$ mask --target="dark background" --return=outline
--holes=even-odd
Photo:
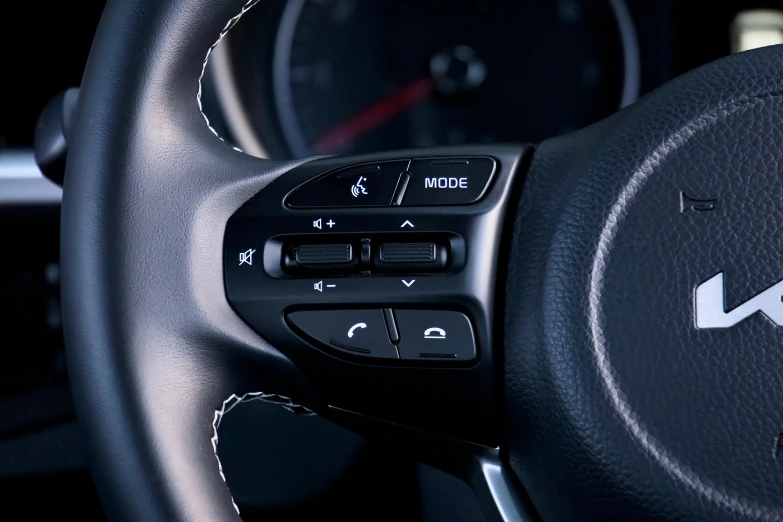
[[[25,519],[48,519],[72,514],[89,521],[103,517],[86,465],[80,433],[75,423],[68,386],[59,316],[59,206],[0,206],[0,454],[0,501],[7,512],[25,513]],[[221,450],[228,479],[246,520],[286,520],[334,514],[344,520],[481,520],[475,500],[465,485],[430,468],[416,464],[319,419],[296,419],[274,406],[258,403],[239,407],[227,417],[221,435]],[[53,95],[79,83],[104,2],[85,0],[79,3],[6,1],[0,7],[0,32],[4,46],[0,77],[0,151],[32,148],[36,117]],[[738,10],[759,7],[783,7],[782,2],[732,2],[628,0],[640,40],[643,94],[681,73],[730,53],[729,27]]]
[[[100,0],[85,0],[78,3],[47,2],[45,6],[31,3],[13,2],[13,12],[0,17],[0,33],[6,43],[3,55],[0,107],[0,147],[31,147],[36,117],[48,100],[63,89],[79,85],[91,43],[104,3]],[[729,26],[739,9],[771,7],[782,8],[783,2],[712,2],[692,0],[684,2],[630,0],[630,6],[642,46],[643,92],[648,91],[670,78],[700,65],[727,55],[730,49]]]

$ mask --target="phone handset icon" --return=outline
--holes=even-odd
[[[446,331],[443,329],[434,327],[428,329],[424,331],[424,339],[446,339]]]
[[[367,328],[366,324],[362,322],[361,322],[354,325],[349,329],[348,333],[348,337],[351,338],[355,335],[354,334],[355,330]]]

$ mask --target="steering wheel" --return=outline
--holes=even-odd
[[[240,400],[267,400],[301,414],[318,414],[465,479],[473,487],[489,520],[783,520],[783,359],[781,350],[783,255],[783,47],[773,47],[734,55],[682,76],[600,123],[538,145],[454,147],[283,162],[251,158],[218,139],[200,109],[200,80],[212,48],[257,0],[109,0],[100,23],[81,87],[67,163],[62,212],[63,313],[69,370],[77,414],[88,442],[91,467],[105,508],[113,520],[240,520],[220,468],[218,427],[222,417]],[[521,96],[506,103],[537,103]]]

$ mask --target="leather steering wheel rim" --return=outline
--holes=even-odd
[[[220,246],[228,216],[279,172],[278,164],[240,154],[215,137],[200,110],[200,79],[208,53],[236,16],[256,2],[150,2],[109,2],[101,19],[80,90],[86,101],[77,108],[76,128],[69,153],[62,217],[63,312],[69,348],[68,361],[77,415],[87,429],[91,467],[107,512],[115,520],[239,520],[212,446],[213,428],[225,401],[244,388],[241,375],[256,365],[228,367],[220,352],[223,347],[242,358],[242,351],[264,356],[269,389],[277,392],[269,398],[295,407],[287,396],[297,396],[318,404],[287,359],[261,339],[235,315],[224,297]],[[172,283],[179,289],[173,293],[156,291]]]
[[[507,284],[502,292],[505,419],[500,451],[504,464],[486,462],[496,448],[473,448],[481,463],[463,472],[501,479],[476,492],[497,504],[498,520],[535,519],[521,492],[523,485],[544,520],[643,519],[782,520],[778,453],[770,445],[783,421],[773,410],[774,390],[780,388],[776,310],[768,299],[733,323],[726,317],[765,288],[774,288],[783,273],[783,258],[774,251],[783,236],[769,215],[776,216],[778,120],[783,84],[783,47],[737,55],[685,75],[604,121],[576,133],[543,142],[533,156],[519,197],[509,214]],[[237,314],[226,297],[223,245],[228,219],[256,194],[302,162],[265,161],[244,155],[216,137],[200,108],[200,81],[210,51],[256,0],[109,0],[95,38],[81,88],[67,162],[62,211],[63,316],[70,377],[77,414],[88,441],[90,464],[105,508],[113,520],[240,520],[217,459],[217,429],[222,415],[242,398],[261,398],[298,412],[336,415],[290,358],[257,334]],[[725,272],[731,279],[708,321],[696,316],[698,288]],[[673,386],[671,391],[651,398],[651,375]],[[438,457],[464,441],[439,440],[432,450]],[[711,426],[730,426],[715,434],[715,444],[704,443]],[[715,467],[725,447],[739,448]],[[751,261],[739,259],[755,248],[762,253]],[[710,237],[731,237],[718,245]]]

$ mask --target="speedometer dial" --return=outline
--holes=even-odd
[[[398,148],[496,141],[536,141],[582,127],[607,115],[635,98],[639,73],[633,29],[621,0],[499,1],[379,0],[290,0],[285,10],[277,38],[274,62],[274,97],[284,137],[294,157],[318,153],[357,153]]]

